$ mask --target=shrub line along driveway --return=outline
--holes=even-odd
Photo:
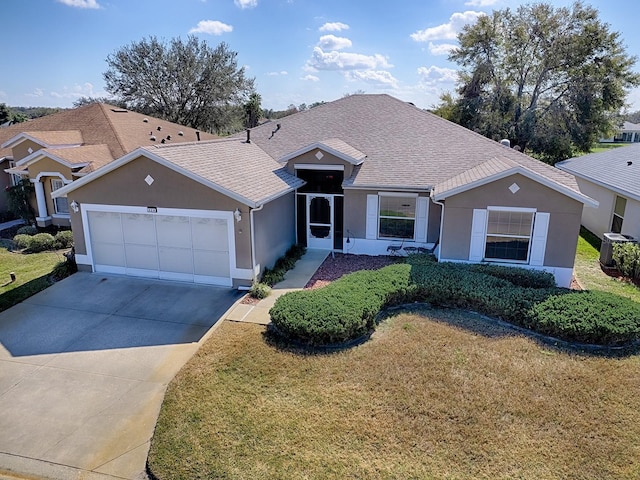
[[[0,476],[17,472],[22,474],[65,479],[142,478],[150,441],[167,384],[207,337],[211,329],[241,295],[235,290],[205,286],[95,274],[77,273],[0,314],[0,459]]]

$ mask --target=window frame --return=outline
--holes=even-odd
[[[418,199],[419,195],[417,193],[403,192],[378,192],[377,219],[377,238],[383,240],[410,241],[414,241],[416,237],[417,214],[418,206]],[[413,203],[413,217],[384,215],[381,214],[382,208],[382,197],[390,197],[411,199]],[[381,219],[392,220],[409,220],[413,222],[412,236],[408,237],[387,236],[382,234],[381,230],[382,224]]]
[[[68,201],[66,197],[58,197],[53,199],[55,214],[57,215],[70,216]],[[64,181],[58,178],[51,178],[51,191],[53,192],[65,186]],[[61,211],[59,203],[60,200],[66,207],[66,211]]]
[[[611,220],[611,227],[610,231],[614,233],[621,233],[624,221],[625,212],[626,212],[627,199],[619,195],[616,195],[614,201],[613,206],[613,210]],[[618,199],[624,202],[622,210],[622,214],[617,213],[616,208],[618,203]],[[619,228],[614,228],[617,219],[619,219]]]
[[[529,264],[531,259],[531,251],[533,243],[534,232],[537,210],[533,208],[513,207],[486,207],[487,211],[484,234],[484,242],[483,261],[490,262],[522,264]],[[531,221],[528,235],[504,234],[489,233],[489,223],[491,212],[525,213],[531,214]],[[527,239],[527,252],[526,259],[522,260],[505,258],[487,257],[487,246],[489,237],[493,237],[519,239]]]

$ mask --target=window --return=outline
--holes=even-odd
[[[16,174],[11,174],[10,176],[10,180],[11,186],[17,186],[20,182],[22,178],[20,175]],[[9,168],[15,168],[15,161],[9,161]]]
[[[528,262],[532,232],[534,215],[534,211],[488,210],[484,258],[487,260],[502,260],[522,262]]]
[[[380,238],[414,239],[416,212],[416,206],[417,196],[384,195],[382,193],[379,197],[379,229],[378,234]]]
[[[57,214],[68,215],[69,213],[68,202],[66,197],[60,197],[54,199],[55,213]],[[63,187],[64,185],[63,181],[59,179],[51,179],[51,186],[52,192],[59,189]]]
[[[626,207],[626,199],[617,195],[615,203],[611,228],[611,232],[617,233],[621,233],[624,216],[625,211]]]

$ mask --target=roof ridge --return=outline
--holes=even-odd
[[[108,104],[99,102],[98,104],[100,108],[101,113],[105,118],[115,136],[118,143],[122,151],[126,153],[127,150],[121,138],[119,131],[111,120],[109,116],[105,110]]]
[[[219,138],[197,141],[173,143],[157,144],[143,146],[143,148],[150,148],[161,149],[182,147],[185,146],[202,145],[218,143],[233,142],[248,143],[246,142],[234,137],[226,137],[224,138]]]

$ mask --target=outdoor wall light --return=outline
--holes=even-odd
[[[70,205],[75,214],[76,213],[79,211],[79,205],[75,200],[73,201],[72,201]]]
[[[242,218],[242,216],[241,212],[239,208],[236,208],[235,212],[234,210],[234,217],[236,221],[236,222],[240,222]]]

